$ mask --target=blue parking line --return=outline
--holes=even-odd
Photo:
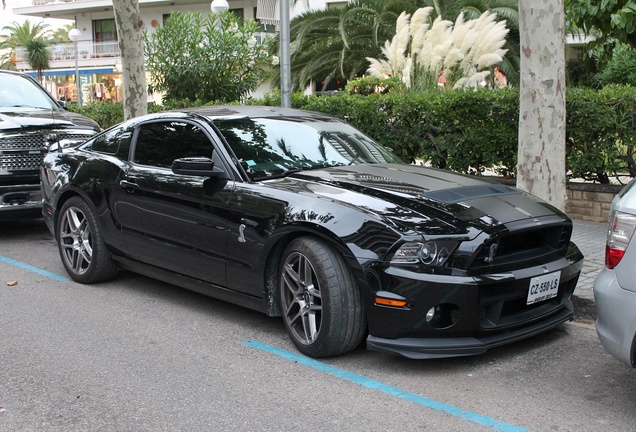
[[[31,271],[54,280],[61,281],[66,281],[70,280],[70,278],[63,276],[58,275],[38,268],[25,263],[20,262],[4,256],[0,256],[0,261],[13,265],[17,267]]]
[[[337,368],[298,354],[292,353],[279,348],[256,341],[243,341],[247,346],[274,354],[285,359],[351,382],[422,406],[428,408],[443,412],[462,419],[503,432],[527,432],[527,429],[466,410],[397,388],[352,372]]]

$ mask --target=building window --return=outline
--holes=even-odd
[[[119,51],[117,40],[116,26],[114,19],[107,19],[103,20],[93,20],[93,39],[95,43],[95,53],[102,55],[116,55]]]
[[[239,19],[242,23],[244,20],[244,9],[242,8],[238,8],[236,9],[229,9],[229,11],[239,18]]]

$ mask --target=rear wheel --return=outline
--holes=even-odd
[[[295,346],[304,354],[314,357],[325,357],[338,355],[355,349],[360,343],[366,331],[366,323],[362,307],[361,297],[350,271],[341,255],[323,241],[312,238],[299,238],[290,243],[284,252],[279,274],[280,302],[285,325]]]
[[[117,269],[111,258],[111,254],[103,240],[97,220],[89,206],[80,197],[72,197],[61,208],[56,230],[59,253],[65,268],[71,278],[80,283],[93,283],[111,279],[117,274]]]

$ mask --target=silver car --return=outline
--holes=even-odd
[[[596,325],[598,335],[605,349],[616,358],[636,368],[636,246],[633,234],[636,228],[636,180],[633,180],[617,195],[612,204],[609,222],[605,259],[605,267],[596,278],[594,285],[594,293],[598,317]]]

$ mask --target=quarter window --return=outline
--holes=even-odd
[[[133,162],[143,165],[165,168],[170,168],[174,159],[189,157],[203,157],[212,158],[213,144],[203,130],[198,126],[190,123],[179,121],[167,121],[145,124],[140,126],[134,151]]]
[[[101,134],[88,143],[83,148],[85,149],[107,154],[117,154],[122,144],[123,144],[127,147],[129,143],[131,135],[129,132],[120,128],[114,128]]]

